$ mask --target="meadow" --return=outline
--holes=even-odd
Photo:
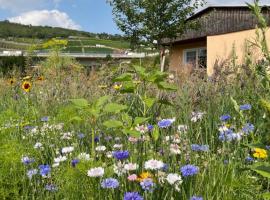
[[[150,61],[139,64],[135,61],[127,66],[117,66],[105,67],[87,76],[84,68],[73,60],[62,57],[52,56],[35,68],[27,68],[23,74],[15,70],[0,78],[0,199],[72,199],[115,200],[119,199],[130,200],[170,200],[174,199],[193,200],[252,200],[269,199],[270,173],[269,158],[270,96],[268,62],[258,64],[249,62],[244,66],[235,66],[222,68],[209,80],[204,73],[198,72],[190,76],[181,76],[160,72]]]

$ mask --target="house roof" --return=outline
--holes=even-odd
[[[193,29],[188,30],[182,35],[172,40],[166,39],[163,40],[163,44],[178,43],[189,41],[194,39],[203,38],[211,35],[215,35],[228,33],[246,30],[253,29],[256,27],[258,21],[257,20],[250,10],[247,5],[209,5],[188,18],[186,22],[192,21],[196,21],[200,24],[200,28],[195,30]],[[266,5],[262,7],[263,14],[267,17],[270,23],[270,5]]]

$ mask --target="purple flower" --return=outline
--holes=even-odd
[[[203,197],[193,196],[189,199],[192,200],[203,200]]]
[[[151,178],[146,178],[148,179],[144,179],[141,183],[140,181],[140,184],[143,190],[152,192],[154,190],[155,184]]]
[[[48,165],[39,165],[40,175],[45,176],[49,174],[51,170],[50,166]]]
[[[143,200],[143,197],[137,192],[126,192],[124,196],[124,200]]]
[[[82,139],[86,136],[82,133],[79,133],[78,136],[79,139]]]
[[[248,163],[250,163],[254,161],[254,158],[253,158],[249,156],[247,157],[246,157],[245,161]]]
[[[247,110],[251,110],[251,105],[249,104],[243,104],[245,105],[240,105],[240,110],[244,111]]]
[[[230,119],[232,117],[228,114],[224,115],[223,114],[220,118],[221,121],[226,121]]]
[[[129,153],[126,149],[126,151],[115,151],[113,152],[113,156],[118,160],[123,160],[128,158],[129,157]]]
[[[100,140],[100,137],[99,136],[95,136],[94,140],[97,144]]]
[[[152,131],[154,127],[154,126],[150,124],[147,126],[148,130],[148,131]]]
[[[78,159],[73,159],[71,162],[72,167],[76,167],[76,165],[81,161]]]
[[[199,170],[199,167],[192,165],[186,165],[182,167],[181,166],[180,170],[183,176],[185,177],[192,176],[198,174]]]
[[[27,157],[29,156],[24,156],[24,158],[23,156],[21,160],[23,164],[24,163],[26,165],[28,165],[34,162],[35,160],[32,158]]]
[[[169,128],[167,127],[171,126],[171,124],[176,120],[174,119],[164,119],[158,122],[158,126],[161,128]]]
[[[242,136],[240,135],[242,134],[235,133],[230,129],[224,131],[220,131],[219,140],[224,142],[226,141],[230,142],[234,140],[240,140]]]
[[[242,129],[243,132],[247,134],[248,134],[254,131],[255,128],[253,124],[249,123],[247,123]]]
[[[49,121],[49,117],[47,116],[41,118],[41,122],[48,122]]]
[[[209,151],[209,145],[204,145],[192,144],[191,147],[192,150],[195,151],[201,151],[205,152]]]
[[[270,146],[268,145],[267,145],[264,147],[268,150],[270,150]]]
[[[45,187],[46,190],[49,191],[54,192],[58,190],[58,187],[56,185],[52,184],[47,184]]]
[[[103,188],[107,188],[114,189],[118,187],[119,187],[119,183],[117,179],[112,178],[108,178],[104,180],[101,182],[101,187]]]

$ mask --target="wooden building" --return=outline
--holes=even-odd
[[[238,56],[236,61],[239,65],[244,62],[246,52],[248,47],[252,54],[254,60],[259,58],[260,56],[259,50],[255,48],[249,47],[249,41],[254,41],[256,38],[256,26],[258,22],[256,18],[247,6],[209,6],[190,17],[187,21],[190,22],[198,22],[198,29],[187,30],[183,35],[172,40],[164,39],[164,45],[170,45],[170,71],[174,71],[176,72],[189,69],[200,68],[207,68],[207,73],[210,77],[214,72],[214,67],[219,65],[221,63],[229,62],[231,59],[233,54]],[[262,10],[269,23],[270,11],[269,7],[263,7]],[[270,31],[267,31],[267,39],[270,44]]]

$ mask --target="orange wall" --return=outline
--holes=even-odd
[[[183,53],[184,49],[188,49],[197,48],[206,47],[206,41],[199,41],[201,42],[196,42],[185,44],[174,44],[170,50],[170,58],[169,69],[170,71],[179,72],[187,69],[184,69],[189,66],[183,66]]]
[[[255,29],[251,29],[253,30],[249,30],[232,33],[222,34],[223,35],[209,36],[207,38],[207,72],[208,76],[212,75],[214,71],[214,66],[216,62],[218,64],[223,63],[230,62],[233,54],[233,49],[235,49],[234,51],[237,58],[236,63],[239,64],[243,64],[245,58],[246,48],[248,41],[255,41],[256,36],[255,31]],[[261,54],[258,48],[252,47],[250,49],[252,53],[252,58],[254,61],[261,57]],[[267,39],[270,45],[270,32],[268,29],[267,34]]]

